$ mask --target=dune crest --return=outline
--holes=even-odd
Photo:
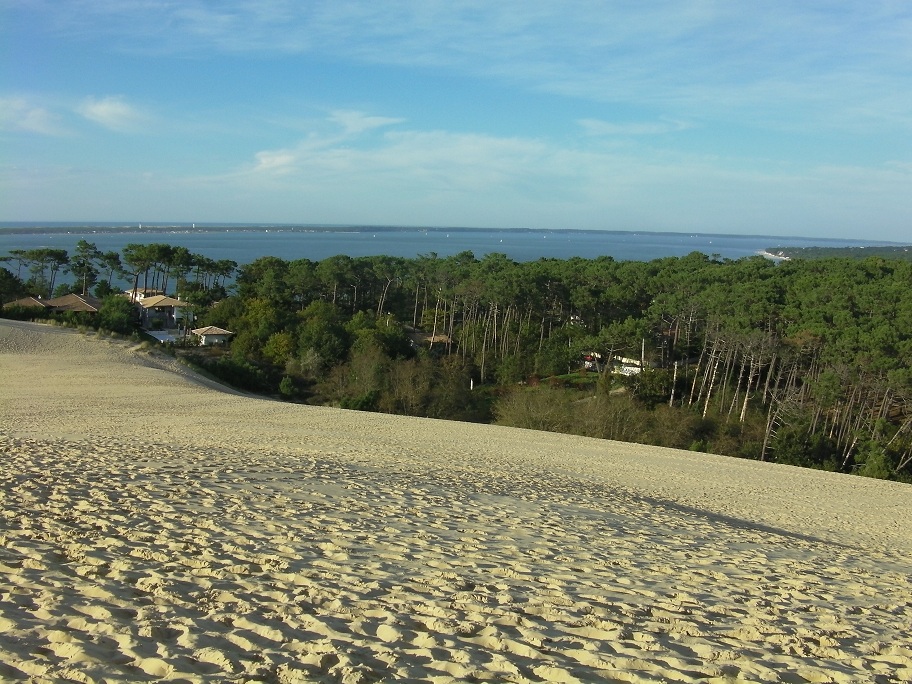
[[[0,681],[412,681],[873,682],[912,681],[912,560],[912,487],[780,466],[545,433],[290,405],[222,391],[171,360],[129,345],[42,326],[0,322]]]

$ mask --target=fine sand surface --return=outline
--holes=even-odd
[[[392,682],[912,682],[912,486],[760,463],[553,434],[291,405],[223,391],[168,359],[127,344],[41,326],[0,321],[0,681],[133,682],[137,681]]]

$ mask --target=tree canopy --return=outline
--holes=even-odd
[[[469,420],[489,420],[900,479],[912,477],[912,261],[880,257],[774,261],[758,256],[729,261],[699,253],[644,262],[599,258],[516,262],[501,254],[422,255],[416,258],[335,256],[318,262],[265,257],[241,266],[164,245],[128,245],[121,254],[102,254],[83,240],[72,257],[55,249],[11,252],[0,276],[3,298],[28,292],[49,296],[63,271],[74,277],[73,289],[83,292],[93,285],[108,294],[115,274],[135,288],[173,290],[197,307],[200,324],[224,327],[235,333],[229,352],[217,359],[221,372],[254,388],[290,399],[362,409]]]

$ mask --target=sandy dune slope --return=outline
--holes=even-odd
[[[130,345],[48,327],[0,321],[0,681],[533,682],[912,682],[912,486],[683,452],[527,431],[290,405],[223,391],[174,362]]]

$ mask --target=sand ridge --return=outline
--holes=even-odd
[[[909,585],[912,488],[869,480],[565,436],[289,405],[219,392],[172,362],[128,345],[50,329],[0,322],[0,681],[370,681],[866,682],[912,681],[912,589]]]

